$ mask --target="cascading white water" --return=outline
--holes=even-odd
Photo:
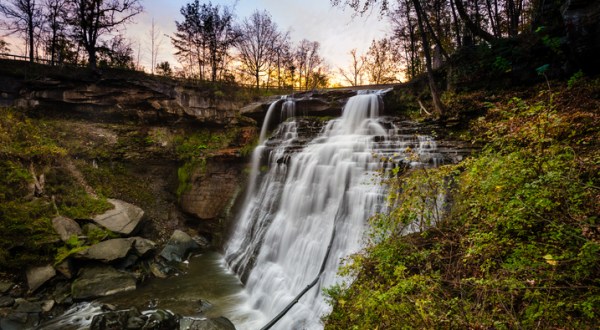
[[[245,281],[251,307],[263,313],[266,322],[279,313],[303,289],[317,276],[327,252],[327,248],[334,231],[331,251],[318,285],[310,290],[276,325],[275,329],[318,329],[323,327],[319,318],[330,310],[322,295],[322,289],[338,282],[336,272],[343,258],[359,250],[367,219],[384,207],[385,187],[377,183],[377,171],[383,168],[385,158],[399,158],[408,145],[416,152],[425,151],[430,154],[436,146],[430,138],[402,137],[393,125],[378,122],[380,98],[376,93],[351,97],[345,106],[341,118],[328,122],[319,136],[294,154],[289,150],[297,136],[297,123],[293,120],[283,122],[276,134],[282,141],[270,149],[265,142],[255,150],[251,183],[245,205],[239,217],[237,226],[226,249],[226,259],[232,268]],[[261,158],[268,159],[268,172],[260,174]],[[281,118],[293,117],[293,113],[282,113]],[[282,106],[282,112],[294,108]]]

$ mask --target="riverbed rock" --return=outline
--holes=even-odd
[[[56,263],[55,268],[57,272],[58,272],[68,279],[71,279],[73,276],[73,267],[72,262],[70,258],[68,258],[57,264]]]
[[[206,319],[202,319],[187,317],[183,317],[180,321],[180,329],[197,330],[234,330],[236,329],[233,323],[228,319],[224,317],[212,318]]]
[[[111,311],[96,315],[93,317],[90,328],[92,330],[119,329],[157,329],[170,330],[180,329],[178,322],[178,316],[169,311],[160,309],[147,313],[143,314],[136,308],[132,308],[124,310]]]
[[[0,299],[0,308],[6,307],[10,307],[14,305],[15,301],[12,297],[8,296],[1,296]]]
[[[0,294],[6,293],[7,292],[14,287],[15,284],[13,282],[5,280],[0,280]]]
[[[63,216],[59,216],[52,220],[52,225],[54,229],[60,237],[63,242],[65,242],[73,235],[78,236],[82,234],[82,230],[78,223],[71,219]]]
[[[144,211],[140,208],[132,204],[116,199],[108,199],[109,202],[115,206],[115,208],[107,211],[103,214],[95,216],[93,219],[96,223],[114,232],[125,235],[129,235],[136,229],[144,214]]]
[[[26,272],[27,281],[30,292],[34,292],[36,290],[45,283],[56,275],[55,269],[50,265],[45,266],[29,268]]]
[[[15,304],[16,308],[14,309],[18,312],[27,313],[38,313],[42,312],[42,303],[38,302],[31,302],[24,299],[16,299]]]
[[[199,246],[189,235],[184,232],[180,230],[175,230],[167,244],[163,249],[160,254],[161,257],[170,262],[182,262],[190,251],[197,250]]]
[[[120,238],[118,239],[112,239],[101,242],[93,245],[89,248],[85,250],[78,253],[78,257],[85,259],[101,261],[107,263],[120,259],[125,258],[131,249],[134,243],[131,239]]]
[[[148,255],[148,254],[156,249],[156,243],[150,240],[140,237],[134,237],[127,239],[133,242],[133,247],[137,254],[141,257]]]
[[[73,299],[77,300],[90,299],[99,297],[112,295],[118,293],[135,290],[136,288],[136,281],[135,277],[128,273],[117,270],[109,266],[93,266],[80,270],[80,276],[72,283],[71,290]]]

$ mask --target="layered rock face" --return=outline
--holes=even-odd
[[[74,114],[82,117],[100,119],[113,122],[124,119],[141,119],[147,122],[175,121],[186,118],[196,122],[219,125],[237,124],[239,122],[238,111],[244,104],[228,99],[216,97],[208,90],[188,85],[182,85],[170,80],[161,81],[146,79],[100,79],[93,81],[73,81],[48,78],[26,81],[19,77],[4,76],[0,81],[0,105],[42,110],[46,112],[56,111]]]

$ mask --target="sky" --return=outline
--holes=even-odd
[[[338,67],[346,67],[350,62],[349,52],[356,47],[359,53],[366,52],[372,40],[382,38],[388,29],[388,23],[386,19],[382,18],[375,12],[364,17],[354,15],[352,9],[339,6],[332,8],[329,0],[241,0],[237,1],[233,0],[212,0],[212,4],[235,6],[236,21],[241,21],[257,10],[267,10],[271,15],[273,20],[279,27],[281,31],[290,31],[291,40],[295,43],[305,38],[311,41],[318,41],[321,45],[321,55],[329,65],[332,71],[337,71]],[[144,13],[135,18],[136,23],[129,25],[124,33],[132,39],[133,47],[137,53],[138,43],[141,43],[141,54],[140,63],[148,69],[150,60],[148,41],[151,22],[154,17],[155,25],[163,34],[170,35],[175,31],[175,20],[181,21],[182,17],[179,11],[181,7],[193,0],[142,0],[144,7]],[[163,38],[157,62],[168,61],[178,66],[176,59],[173,55],[174,51],[167,37]]]

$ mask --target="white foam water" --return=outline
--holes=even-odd
[[[378,171],[385,167],[386,158],[400,158],[407,146],[412,146],[412,152],[434,155],[435,144],[431,138],[399,135],[395,126],[382,124],[379,119],[381,99],[378,94],[363,94],[349,99],[340,118],[329,121],[319,136],[297,152],[288,151],[296,138],[297,123],[292,119],[283,123],[275,134],[282,141],[277,145],[269,149],[262,134],[263,144],[255,149],[252,176],[245,204],[226,249],[226,258],[231,268],[245,281],[249,306],[263,313],[264,319],[251,322],[254,329],[259,322],[268,322],[290,303],[319,273],[323,260],[327,259],[324,272],[315,286],[275,325],[273,329],[322,329],[321,317],[330,309],[322,294],[322,289],[340,281],[336,274],[343,258],[360,250],[367,219],[385,207],[385,188],[379,181]],[[288,104],[285,115],[281,118],[293,117]],[[328,245],[333,236],[331,251],[326,259]],[[261,173],[260,164],[266,164],[269,168]],[[236,324],[241,329],[253,327],[242,324]],[[276,110],[274,104],[267,118]]]

